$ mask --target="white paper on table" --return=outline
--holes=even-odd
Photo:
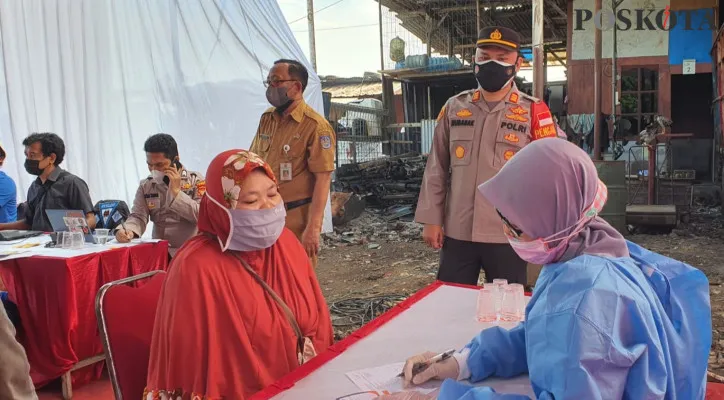
[[[140,243],[158,243],[162,241],[162,239],[145,238],[142,238],[138,239],[134,239],[130,242],[133,243],[137,244]]]
[[[408,391],[416,391],[426,394],[434,391],[440,387],[441,381],[429,381],[421,385],[410,388],[405,388],[403,378],[397,376],[402,371],[405,364],[403,361],[399,363],[391,364],[378,367],[369,368],[346,373],[346,376],[358,387],[364,391],[372,391],[394,393]]]
[[[14,259],[25,258],[29,257],[33,255],[31,249],[6,250],[2,249],[4,250],[0,250],[0,261],[10,260]]]

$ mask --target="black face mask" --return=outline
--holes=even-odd
[[[476,79],[483,90],[487,92],[496,92],[500,90],[514,78],[515,74],[515,65],[504,63],[494,60],[490,60],[475,64],[478,70],[475,74]]]
[[[282,86],[277,87],[269,86],[266,91],[266,97],[270,104],[276,108],[275,111],[281,114],[291,105],[293,101],[288,96],[288,92],[289,88]]]
[[[26,159],[24,165],[26,172],[27,172],[32,175],[38,176],[42,174],[44,170],[39,167],[40,160],[36,160]]]

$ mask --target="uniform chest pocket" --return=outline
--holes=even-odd
[[[451,166],[465,166],[470,164],[471,159],[474,135],[475,131],[473,126],[459,126],[450,128],[450,152]]]
[[[258,138],[258,147],[257,151],[263,155],[268,153],[268,152],[271,147],[271,136],[268,134],[260,134]]]
[[[301,136],[297,135],[288,140],[281,144],[280,148],[281,154],[281,160],[286,161],[296,160],[305,156],[307,151],[307,147],[305,142]]]
[[[494,150],[493,165],[496,168],[500,168],[530,141],[527,132],[529,128],[528,126],[521,124],[517,130],[500,129],[497,136]]]

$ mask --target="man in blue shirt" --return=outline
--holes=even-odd
[[[0,171],[0,223],[13,222],[17,220],[16,184],[9,176],[2,171]],[[3,165],[6,157],[6,153],[3,146],[0,143],[0,169]]]

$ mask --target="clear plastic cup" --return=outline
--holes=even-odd
[[[73,245],[72,240],[72,232],[66,231],[60,233],[61,236],[59,242],[61,246],[59,246],[63,249],[71,249]]]
[[[96,244],[99,244],[104,245],[108,241],[109,229],[96,229],[94,233],[94,240]]]
[[[85,242],[85,238],[83,232],[71,232],[72,238],[72,249],[80,249],[84,247]]]
[[[502,321],[522,321],[525,306],[524,299],[524,289],[523,285],[517,284],[510,284],[505,287],[502,300],[500,316]]]
[[[491,287],[485,286],[479,290],[477,305],[476,317],[479,322],[493,322],[497,320],[497,313],[495,309],[495,298],[496,290]]]
[[[493,279],[492,286],[497,290],[495,302],[496,306],[496,312],[499,313],[501,312],[502,298],[504,293],[505,287],[507,287],[508,283],[507,279]]]

